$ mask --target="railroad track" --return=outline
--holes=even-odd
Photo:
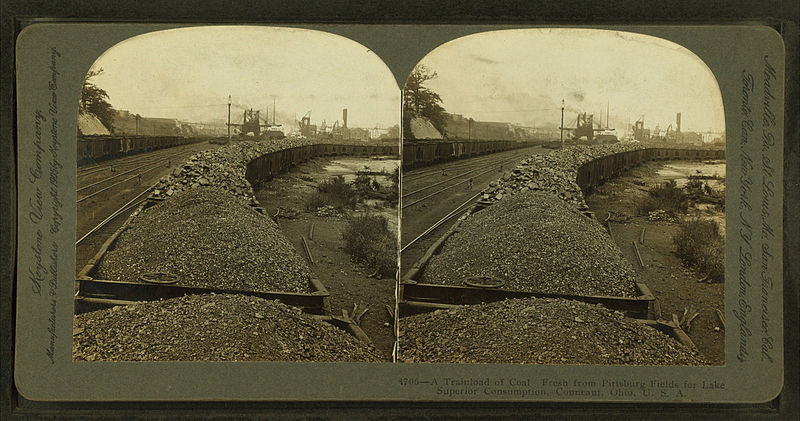
[[[160,154],[157,156],[151,156],[147,159],[138,161],[136,166],[120,172],[112,176],[108,177],[102,179],[83,186],[76,189],[76,193],[86,192],[87,190],[98,189],[90,193],[87,193],[77,199],[77,203],[81,203],[113,188],[138,178],[160,168],[163,168],[166,162],[168,166],[172,161],[180,162],[197,152],[195,149],[181,151],[167,155]],[[123,178],[125,176],[129,177]]]
[[[425,237],[445,223],[450,220],[466,211],[471,203],[481,195],[480,191],[463,202],[449,213],[430,226],[429,228],[403,246],[400,251],[401,254],[420,240]]]
[[[116,170],[119,169],[126,169],[140,164],[153,159],[154,157],[174,154],[177,149],[185,149],[193,145],[203,144],[205,142],[200,142],[196,144],[176,146],[171,148],[155,150],[156,151],[137,153],[137,154],[100,162],[100,163],[84,165],[77,168],[77,172],[78,178],[85,177],[104,171],[110,171],[112,167]]]
[[[404,209],[413,206],[431,198],[441,193],[453,188],[469,182],[470,178],[475,178],[492,172],[496,172],[497,164],[504,165],[519,159],[516,157],[511,158],[486,164],[471,170],[459,174],[444,180],[430,184],[407,193],[403,194],[402,198],[404,199],[441,185],[447,184],[443,187],[418,199],[403,203],[402,208]],[[453,182],[451,185],[447,183]],[[468,176],[469,178],[464,178]]]
[[[100,172],[106,171],[115,174],[105,179],[111,179],[130,172],[154,162],[160,159],[167,159],[185,154],[185,150],[177,151],[171,149],[169,154],[158,153],[159,151],[148,154],[144,154],[134,161],[116,162],[113,165],[114,171],[111,170],[112,165],[105,166],[92,172],[86,173],[81,173],[79,168],[77,176],[78,185],[84,184],[87,180],[91,180],[97,177]],[[91,182],[90,184],[83,186],[77,190],[79,191],[99,182]],[[101,178],[101,181],[106,180]]]
[[[90,169],[95,175],[78,174],[79,186],[76,190],[78,210],[78,222],[76,228],[76,261],[81,262],[86,261],[105,236],[110,235],[109,229],[113,231],[118,224],[120,217],[127,216],[137,206],[145,200],[149,192],[153,189],[161,175],[157,170],[165,170],[165,164],[171,160],[176,164],[182,164],[187,157],[209,147],[202,143],[166,149],[138,155],[133,159],[122,161],[114,161],[113,165],[117,170],[114,175],[97,180],[97,175],[105,175],[100,171],[110,169],[110,163],[105,164],[100,168]],[[142,175],[141,186],[137,185]]]
[[[128,210],[138,205],[146,199],[144,195],[152,190],[157,183],[145,189],[120,207],[78,239],[74,245],[78,246],[85,240],[124,213]]]
[[[446,166],[447,171],[458,171],[474,167],[477,162],[487,162],[487,157],[495,160],[510,156],[519,156],[520,152],[529,149],[538,147],[529,147],[531,148],[516,149],[500,152],[488,155],[474,157],[443,163],[433,165],[433,168],[416,169],[412,171],[404,173],[404,181],[414,181],[425,178],[433,174],[440,173],[442,167]]]
[[[412,177],[403,176],[404,186],[402,197],[403,201],[402,208],[405,209],[423,202],[449,190],[467,183],[473,179],[495,172],[498,167],[503,168],[520,160],[520,156],[535,151],[522,149],[500,153],[462,165],[457,165],[428,170],[420,176]],[[423,179],[435,177],[437,173],[441,173],[442,169],[457,173],[443,180],[437,180],[420,186],[405,188],[411,185],[418,185]],[[425,196],[411,200],[412,196],[417,196],[436,187],[441,187],[435,191],[426,193]]]

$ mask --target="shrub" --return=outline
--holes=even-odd
[[[387,200],[388,204],[392,207],[397,206],[399,199],[400,194],[399,189],[399,167],[396,167],[392,173],[388,175],[391,184],[386,188],[387,196]]]
[[[699,197],[704,194],[703,189],[703,183],[700,179],[694,178],[690,178],[684,187],[684,189],[690,197]]]
[[[725,259],[724,241],[717,223],[711,220],[693,219],[684,222],[679,228],[678,233],[672,238],[676,248],[676,255],[688,266],[706,275],[711,282],[724,282]]]
[[[353,187],[358,194],[362,196],[368,196],[374,190],[372,184],[372,178],[365,174],[359,174],[352,183]]]
[[[324,206],[331,206],[340,212],[346,209],[355,209],[357,199],[357,195],[350,185],[345,182],[343,177],[338,176],[321,182],[317,187],[317,192],[311,195],[306,204],[307,210],[314,211]]]
[[[689,200],[683,189],[679,188],[674,180],[669,181],[651,188],[648,192],[648,195],[636,201],[635,206],[638,214],[643,215],[647,215],[654,210],[661,209],[665,211],[671,216],[675,216],[676,214],[686,212],[688,208]]]
[[[399,190],[397,184],[393,184],[386,189],[387,204],[391,207],[397,207],[399,200]]]
[[[397,241],[396,234],[389,230],[387,220],[379,215],[364,215],[351,218],[342,234],[345,245],[344,247],[354,260],[362,264],[370,271],[376,271],[383,277],[393,277],[397,269]]]

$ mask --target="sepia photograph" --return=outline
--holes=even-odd
[[[456,39],[438,47],[416,64],[403,89],[403,140],[401,278],[398,361],[408,363],[472,363],[706,366],[725,364],[725,115],[718,81],[703,61],[685,47],[657,37],[611,30],[538,28],[486,32]]]
[[[395,344],[394,326],[399,198],[399,89],[390,71],[375,54],[354,41],[324,32],[301,29],[247,26],[207,26],[158,31],[130,38],[108,49],[88,70],[81,93],[78,118],[76,259],[73,358],[79,361],[303,361],[391,362]]]
[[[792,66],[783,34],[766,25],[611,25],[555,27],[545,23],[303,23],[259,18],[266,23],[156,22],[37,22],[19,27],[14,50],[15,149],[9,220],[14,224],[11,381],[19,410],[51,413],[63,404],[79,411],[125,406],[151,414],[176,403],[198,416],[252,415],[262,408],[294,413],[307,405],[344,414],[363,403],[378,414],[435,417],[456,409],[466,416],[481,417],[528,408],[570,416],[569,408],[614,408],[748,405],[762,412],[782,403],[795,359],[788,313],[795,281],[786,273],[791,201],[791,141],[784,142]]]

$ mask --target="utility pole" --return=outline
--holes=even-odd
[[[230,118],[231,104],[231,97],[229,94],[228,103],[228,122],[227,126],[228,136],[228,140],[229,144],[231,140],[231,128],[230,124],[231,122]]]
[[[564,109],[565,104],[564,99],[562,99],[561,116],[560,135],[561,145],[563,149],[564,143],[563,133],[564,127]]]

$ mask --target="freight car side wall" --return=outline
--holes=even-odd
[[[581,166],[578,170],[576,180],[584,195],[588,194],[593,188],[629,169],[646,161],[659,160],[692,160],[725,159],[725,150],[703,149],[656,148],[649,148],[617,153],[593,160]]]
[[[255,186],[269,180],[276,175],[287,170],[293,166],[315,157],[341,155],[352,156],[399,156],[399,146],[375,145],[333,144],[312,144],[288,148],[265,154],[248,162],[246,166],[246,178],[251,185]]]
[[[477,156],[483,154],[492,153],[538,145],[541,141],[529,142],[505,141],[472,141],[455,140],[451,141],[412,141],[403,143],[403,167],[408,168],[425,166],[449,160],[460,159]]]
[[[575,146],[541,154],[534,154],[524,160],[509,173],[489,185],[482,193],[482,202],[490,204],[521,191],[530,190],[541,190],[546,191],[581,208],[585,206],[584,197],[593,187],[618,174],[623,170],[646,160],[661,159],[724,159],[725,153],[723,149],[689,145],[679,147],[661,143],[650,144],[630,143],[615,143],[617,144]]]

